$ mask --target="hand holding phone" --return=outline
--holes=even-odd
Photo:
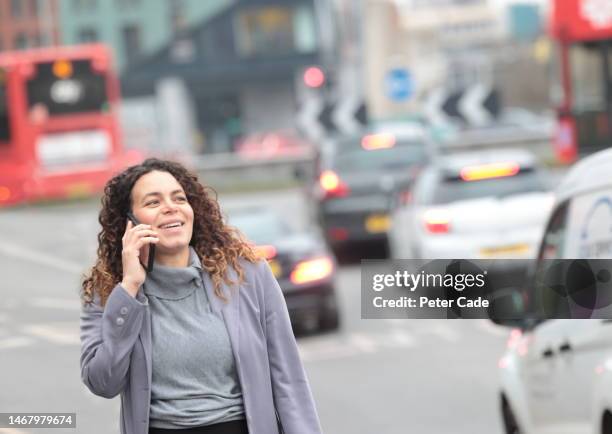
[[[148,273],[152,271],[154,266],[155,248],[155,244],[150,244],[150,246],[148,252],[148,259],[146,267],[141,261],[141,263]],[[136,218],[131,211],[127,213],[129,219],[131,220],[135,227],[141,224]]]
[[[122,263],[123,265],[123,277],[122,284],[127,291],[134,297],[139,289],[146,277],[146,273],[153,270],[155,251],[155,245],[159,240],[155,231],[153,231],[149,225],[140,224],[133,214],[129,212],[128,216],[129,220],[127,224],[123,239]],[[143,264],[142,258],[147,265]]]

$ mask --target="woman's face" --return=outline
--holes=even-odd
[[[170,173],[162,171],[152,171],[140,177],[134,185],[131,193],[133,213],[140,223],[151,225],[153,230],[157,232],[159,239],[156,248],[158,252],[168,254],[178,252],[188,247],[192,237],[194,215],[193,210],[181,185]]]

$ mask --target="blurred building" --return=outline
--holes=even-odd
[[[197,133],[200,138],[200,150],[207,152],[227,152],[232,150],[237,139],[241,136],[256,132],[276,130],[294,127],[297,108],[296,81],[306,66],[323,63],[324,52],[318,18],[319,10],[315,0],[241,0],[227,6],[213,16],[201,20],[198,24],[178,33],[159,50],[127,68],[122,76],[123,93],[126,98],[135,99],[159,94],[159,85],[171,79],[180,80],[188,90],[189,104],[193,109]]]
[[[57,45],[59,41],[58,17],[58,0],[0,0],[0,51],[20,49],[53,45]]]
[[[143,58],[161,48],[178,32],[213,15],[235,0],[62,0],[60,4],[61,40],[63,44],[74,44],[92,42],[104,42],[113,48],[119,70],[131,63]]]
[[[535,44],[540,41],[544,33],[547,8],[544,0],[366,0],[363,24],[364,44],[364,68],[369,109],[373,118],[388,118],[422,111],[429,95],[438,89],[444,89],[446,93],[466,89],[477,84],[492,85],[511,96],[512,104],[520,104],[523,97],[533,94],[533,90],[513,65],[518,64],[533,75],[533,82],[543,89],[525,104],[540,105],[544,103],[547,86],[545,77],[548,73],[542,62],[534,58]],[[385,93],[385,80],[391,70],[404,69],[412,79],[412,96],[408,99],[396,102]],[[517,80],[523,82],[527,91],[518,96]]]
[[[404,0],[388,1],[368,0],[366,15],[373,18],[365,22],[367,74],[370,79],[369,90],[370,109],[378,118],[416,108],[421,97],[437,87],[460,88],[491,79],[496,50],[504,39],[503,18],[488,0]],[[392,68],[405,68],[414,79],[414,97],[406,103],[398,104],[386,97],[382,91],[385,74]],[[383,29],[387,29],[385,35],[381,34]]]

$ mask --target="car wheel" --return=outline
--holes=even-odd
[[[505,434],[522,434],[522,430],[520,428],[513,411],[510,405],[505,398],[502,398],[502,414]]]
[[[602,434],[612,434],[612,414],[610,411],[606,410],[602,418],[601,433]]]

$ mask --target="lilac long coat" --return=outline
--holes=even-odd
[[[315,405],[292,331],[283,294],[267,263],[263,261],[254,264],[242,260],[245,280],[236,293],[223,284],[222,289],[229,299],[228,304],[214,295],[212,282],[207,271],[201,274],[213,311],[222,313],[228,332],[242,389],[249,434],[320,434],[321,429]],[[152,362],[151,316],[146,297],[140,289],[135,300],[118,284],[110,295],[103,310],[98,299],[83,308],[81,315],[81,374],[84,384],[95,394],[109,399],[121,394],[121,418],[120,425],[122,434],[148,434],[151,394]],[[229,276],[235,280],[236,274],[232,269]]]

